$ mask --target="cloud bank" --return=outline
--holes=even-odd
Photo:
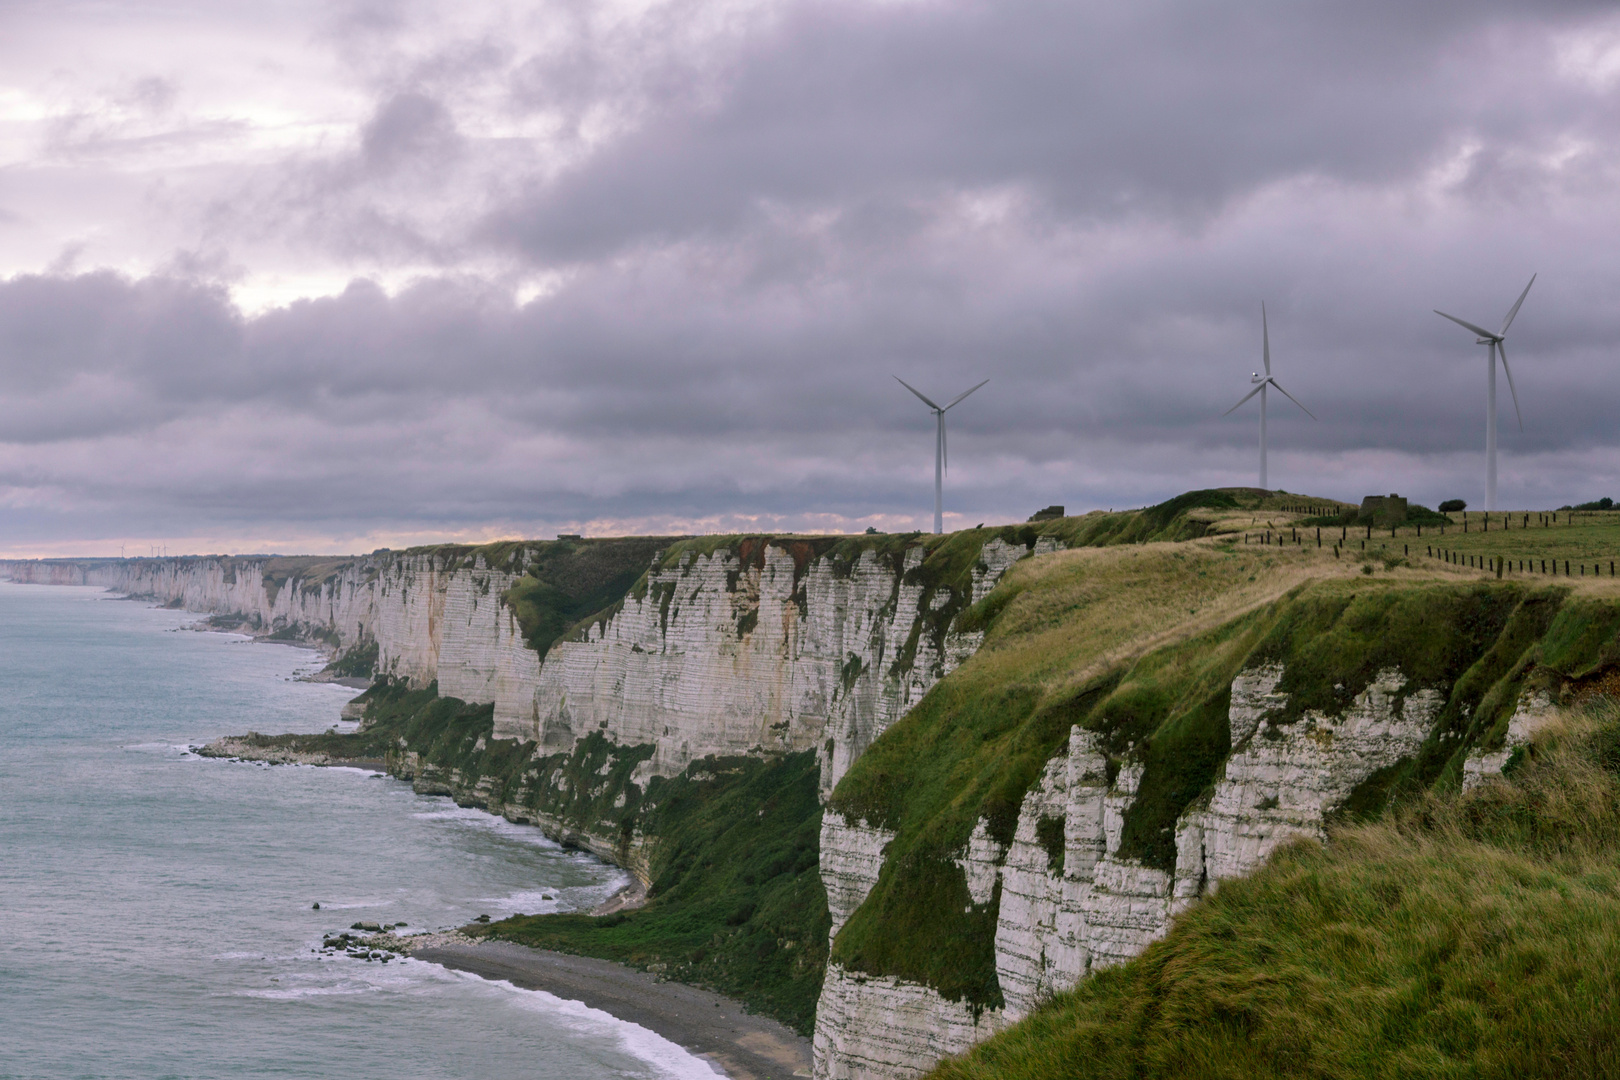
[[[440,539],[586,532],[925,528],[931,512],[932,419],[889,375],[945,396],[993,380],[952,415],[947,524],[1019,519],[1052,501],[1076,510],[1146,504],[1190,488],[1254,482],[1254,405],[1222,418],[1259,364],[1259,304],[1267,301],[1277,375],[1321,420],[1273,405],[1272,483],[1344,499],[1395,490],[1422,501],[1483,497],[1484,350],[1431,308],[1494,326],[1533,272],[1541,274],[1509,339],[1525,430],[1502,395],[1501,502],[1530,508],[1620,493],[1613,370],[1620,243],[1620,16],[1602,4],[1084,4],[1035,2],[669,3],[164,5],[0,3],[0,548],[19,553],[172,550],[355,550]]]

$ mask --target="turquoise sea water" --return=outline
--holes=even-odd
[[[353,691],[293,678],[319,666],[313,652],[186,629],[197,617],[112,598],[98,589],[0,584],[0,1078],[126,1077],[547,1078],[710,1078],[711,1067],[651,1033],[577,1004],[409,961],[372,963],[314,952],[325,933],[364,919],[438,929],[476,916],[575,908],[595,903],[618,886],[618,872],[520,827],[358,770],[262,766],[197,758],[184,748],[228,733],[324,730]]]

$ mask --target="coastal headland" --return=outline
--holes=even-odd
[[[13,579],[85,582],[251,621],[264,633],[326,644],[336,671],[373,680],[352,708],[357,731],[240,738],[227,745],[234,756],[309,762],[372,761],[415,787],[528,824],[626,868],[647,890],[643,907],[606,914],[519,916],[477,928],[479,964],[511,964],[515,945],[624,965],[647,977],[719,993],[813,1041],[813,1075],[831,1080],[903,1080],[1008,1030],[1037,1030],[1077,987],[1114,987],[1143,970],[1182,923],[1286,850],[1327,844],[1429,798],[1481,798],[1524,762],[1566,715],[1620,687],[1620,514],[1440,514],[1409,506],[1402,520],[1361,520],[1357,506],[1283,492],[1195,491],[1155,507],[931,536],[662,538],[429,548],[345,560],[197,559],[6,565]]]

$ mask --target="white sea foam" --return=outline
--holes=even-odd
[[[381,992],[384,988],[365,982],[357,982],[351,984],[334,986],[246,989],[238,991],[234,996],[270,1000],[298,1000],[312,998],[340,996],[351,996]]]
[[[487,980],[469,973],[453,971],[451,975],[502,989],[510,995],[509,1000],[519,1008],[543,1014],[558,1025],[584,1035],[607,1035],[616,1039],[622,1050],[653,1067],[660,1076],[669,1080],[710,1080],[723,1073],[711,1063],[641,1025],[620,1019],[603,1010],[593,1008],[579,1001],[562,998],[545,991],[520,988],[505,980]]]
[[[335,910],[350,910],[380,908],[392,906],[396,900],[368,899],[366,900],[354,900],[350,902],[320,900],[322,911]]]
[[[457,806],[447,802],[448,804],[416,812],[412,816],[419,820],[430,821],[446,821],[493,833],[499,836],[553,851],[562,851],[561,845],[551,839],[535,826],[511,822],[502,817],[477,808]]]

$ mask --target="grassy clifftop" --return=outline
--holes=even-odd
[[[980,1008],[1003,1003],[993,963],[997,900],[974,904],[958,860],[979,820],[1000,844],[1010,841],[1021,801],[1075,723],[1100,734],[1113,771],[1128,763],[1143,767],[1141,787],[1125,818],[1119,855],[1165,871],[1174,865],[1174,826],[1180,814],[1210,790],[1232,745],[1227,718],[1232,677],[1250,667],[1280,662],[1289,708],[1273,722],[1287,726],[1309,709],[1337,715],[1385,669],[1398,668],[1407,679],[1401,696],[1432,689],[1444,703],[1418,753],[1370,777],[1338,811],[1342,818],[1370,818],[1403,799],[1456,789],[1468,751],[1499,747],[1521,693],[1540,689],[1556,700],[1586,693],[1616,678],[1620,588],[1608,579],[1492,574],[1399,551],[1342,552],[1310,543],[1258,544],[1227,532],[1176,544],[1155,543],[1072,550],[1018,565],[962,620],[988,629],[983,648],[873,744],[837,787],[829,806],[846,817],[896,832],[876,887],[837,935],[831,958],[853,972],[904,977]],[[1191,493],[1178,514],[1182,521],[1211,517],[1213,529],[1246,525],[1253,512],[1237,506],[1198,510],[1211,493]],[[1267,515],[1277,527],[1297,516],[1280,510]],[[1536,530],[1514,531],[1527,544]]]
[[[1591,1077],[1620,1075],[1620,767],[1620,710],[1607,702],[1541,734],[1508,777],[1463,794],[1428,794],[1383,822],[1340,829],[1326,848],[1306,842],[1281,851],[1256,875],[1227,884],[1180,919],[1167,938],[1127,965],[1100,973],[1011,1030],[931,1073],[935,1080],[1052,1080],[1056,1078],[1355,1077]]]

